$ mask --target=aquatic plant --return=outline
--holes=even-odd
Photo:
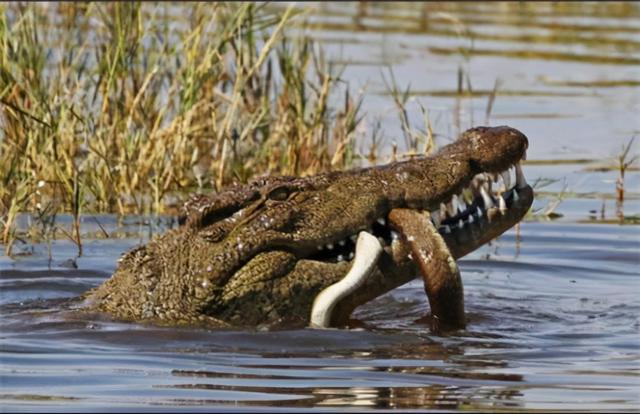
[[[279,11],[254,3],[221,4],[79,3],[39,4],[0,4],[0,229],[6,253],[10,253],[15,239],[15,222],[18,212],[39,212],[47,205],[47,215],[34,214],[34,220],[64,212],[73,214],[73,230],[67,233],[81,252],[80,217],[85,212],[160,214],[174,210],[183,192],[224,186],[262,173],[307,175],[325,170],[343,168],[353,162],[353,136],[360,119],[360,99],[353,97],[317,47],[303,35],[290,40],[284,28],[298,15],[291,8]],[[337,107],[330,106],[338,94],[343,98]]]

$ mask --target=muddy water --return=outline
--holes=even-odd
[[[623,204],[614,201],[617,172],[604,169],[628,139],[639,132],[640,32],[638,4],[593,2],[585,5],[517,4],[435,4],[420,5],[308,5],[313,26],[304,30],[324,42],[329,58],[350,63],[342,75],[353,85],[365,86],[365,108],[370,118],[380,118],[386,142],[382,150],[389,152],[395,138],[399,147],[406,146],[381,74],[389,80],[387,64],[391,64],[399,87],[411,86],[408,113],[413,126],[421,126],[420,102],[428,110],[438,144],[443,144],[468,126],[485,122],[488,95],[500,79],[488,124],[509,124],[528,134],[531,144],[524,170],[530,182],[538,182],[533,213],[520,226],[460,261],[465,287],[468,329],[450,336],[431,336],[423,319],[428,309],[420,281],[414,281],[357,310],[355,316],[364,327],[350,330],[226,330],[171,329],[118,323],[98,318],[72,318],[63,312],[65,300],[101,283],[111,274],[121,253],[172,224],[130,217],[119,223],[113,216],[85,217],[81,228],[86,236],[83,257],[73,260],[77,250],[69,241],[17,245],[15,258],[0,257],[0,402],[3,410],[40,411],[84,411],[100,409],[154,411],[332,409],[597,410],[636,411],[640,410],[640,227],[640,173],[628,170],[625,178],[626,198]],[[458,93],[457,72],[463,72],[463,93]],[[101,225],[111,237],[102,238]],[[371,133],[373,120],[364,124]],[[69,218],[58,217],[60,226]]]

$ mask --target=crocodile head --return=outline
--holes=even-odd
[[[338,302],[332,324],[342,324],[354,308],[414,278],[425,267],[409,253],[415,248],[409,228],[433,227],[432,233],[418,231],[419,237],[443,239],[445,243],[432,248],[446,251],[454,258],[461,257],[502,233],[521,219],[532,203],[533,193],[525,181],[519,166],[528,146],[527,138],[517,130],[507,127],[478,127],[467,131],[455,142],[444,147],[434,155],[377,167],[329,173],[304,178],[288,177],[269,177],[231,188],[215,196],[193,198],[186,206],[187,215],[183,225],[124,255],[114,275],[102,285],[86,294],[87,306],[123,319],[139,321],[244,325],[272,324],[303,325],[308,323],[312,302],[320,291],[339,280],[349,271],[354,253],[356,235],[364,230],[377,237],[384,250],[368,281]],[[403,210],[414,211],[417,216],[395,216],[389,214]]]

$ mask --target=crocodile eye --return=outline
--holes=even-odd
[[[269,192],[268,197],[270,200],[281,201],[285,201],[289,196],[290,192],[288,188],[286,187],[277,187],[275,188]]]

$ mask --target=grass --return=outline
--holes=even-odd
[[[81,255],[80,218],[83,213],[160,214],[172,211],[180,194],[195,190],[218,189],[233,182],[244,181],[260,173],[307,175],[327,170],[344,168],[354,161],[353,138],[360,119],[360,98],[352,96],[334,69],[325,60],[320,50],[306,37],[289,38],[284,29],[298,17],[292,8],[275,12],[254,3],[173,5],[144,3],[79,3],[35,4],[0,4],[0,235],[8,255],[16,239],[15,221],[19,212],[32,212],[46,235],[57,213],[72,213],[74,226],[66,235],[77,244]],[[330,108],[330,99],[342,103]]]
[[[640,158],[640,155],[629,156],[629,153],[635,140],[635,136],[630,139],[628,143],[622,147],[621,151],[617,157],[618,177],[616,181],[616,186],[617,200],[620,204],[624,201],[625,195],[625,188],[624,181],[626,172],[634,162]]]

